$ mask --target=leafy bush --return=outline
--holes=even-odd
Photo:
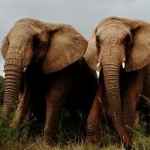
[[[4,146],[9,145],[13,145],[14,143],[14,141],[16,141],[18,134],[16,130],[10,126],[10,120],[6,118],[2,112],[2,108],[0,108],[0,140],[1,138],[0,143],[0,149],[7,149],[8,147],[7,148]]]
[[[10,124],[11,120],[7,119],[3,114],[0,106],[0,149],[5,150],[56,150],[95,150],[95,148],[93,148],[89,145],[85,145],[84,142],[78,143],[76,142],[76,138],[74,134],[75,132],[75,128],[73,118],[69,115],[67,111],[64,110],[60,121],[59,132],[58,138],[59,138],[58,144],[54,147],[51,147],[47,145],[43,142],[43,134],[37,134],[39,133],[39,129],[37,130],[36,128],[38,124],[35,121],[34,124],[33,131],[32,131],[35,136],[31,136],[30,138],[23,140],[17,137],[21,136],[20,135],[20,131],[16,130],[10,126]],[[149,149],[150,145],[150,137],[145,134],[145,122],[136,125],[134,129],[132,129],[134,134],[133,141],[133,147],[137,150],[142,149],[140,150],[145,150]],[[113,130],[110,130],[108,126],[108,131],[101,140],[101,143],[103,143],[103,150],[114,150],[118,149],[120,150],[124,150],[123,145],[120,144],[120,141],[118,144],[117,140],[116,135]],[[43,133],[43,127],[40,127],[41,132]]]
[[[10,126],[11,122],[11,120],[7,119],[3,113],[2,110],[1,106],[0,109],[0,149],[8,150],[21,149],[25,149],[29,150],[31,149],[40,150],[40,146],[42,150],[43,149],[49,149],[49,146],[45,144],[44,143],[42,139],[43,137],[43,130],[44,126],[40,125],[36,120],[31,123],[27,123],[23,125],[24,127],[22,131],[22,129],[20,130],[19,128],[19,131]],[[58,139],[59,139],[58,144],[54,149],[57,150],[63,147],[65,147],[65,149],[69,149],[67,145],[69,145],[70,149],[74,144],[74,147],[76,143],[75,126],[73,118],[71,117],[67,111],[63,110],[59,126],[59,130]],[[28,133],[30,132],[30,134],[28,137]]]

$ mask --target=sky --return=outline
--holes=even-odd
[[[22,18],[33,18],[48,22],[60,23],[71,24],[77,30],[87,39],[90,35],[92,31],[101,20],[107,17],[115,16],[132,19],[138,19],[150,22],[150,4],[149,0],[0,0],[0,48],[2,45],[2,41],[12,27],[16,21]],[[0,53],[0,75],[4,76],[3,68],[4,62],[1,52]]]

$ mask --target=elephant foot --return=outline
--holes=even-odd
[[[47,134],[45,134],[44,137],[44,141],[46,144],[51,146],[52,147],[57,145],[57,141],[58,141],[56,137],[49,133]]]
[[[98,145],[99,141],[93,136],[88,136],[86,140],[86,143],[91,143],[93,145]]]
[[[130,137],[126,135],[124,135],[122,141],[123,139],[124,146],[126,150],[131,150],[132,148],[132,141]]]
[[[95,150],[97,150],[101,147],[99,147],[99,143],[97,141],[93,140],[92,140],[88,138],[88,139],[85,140],[85,145],[87,149],[91,148]]]
[[[126,150],[132,150],[132,148],[130,147],[126,148],[124,149]]]
[[[99,143],[99,142],[101,135],[99,128],[99,123],[96,119],[96,121],[91,120],[93,121],[89,121],[87,124],[87,132],[86,143],[91,143],[91,145],[98,145]]]
[[[130,149],[130,147],[131,149],[133,144],[132,143],[132,137],[131,139],[132,135],[132,134],[130,130],[126,130],[125,128],[120,125],[120,128],[119,126],[117,127],[116,128],[116,133],[117,133],[119,138],[121,142],[124,146],[124,148]]]
[[[95,135],[89,135],[86,137],[85,144],[86,146],[91,147],[94,149],[99,149],[99,136]]]

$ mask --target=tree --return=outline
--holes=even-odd
[[[4,95],[4,79],[1,75],[0,78],[0,104],[1,106],[3,101]]]

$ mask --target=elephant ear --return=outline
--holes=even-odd
[[[96,36],[95,32],[97,31],[94,30],[91,35],[88,41],[88,45],[85,55],[84,53],[84,57],[90,68],[95,69],[93,70],[97,70],[97,66],[96,68],[98,61],[98,56],[99,56],[96,44]]]
[[[51,34],[50,45],[47,54],[43,62],[43,71],[46,75],[47,74],[58,71],[68,66],[73,63],[79,59],[83,56],[85,52],[87,47],[87,43],[86,39],[71,26],[70,25],[60,24],[56,24],[52,25],[51,23],[51,27],[50,36]]]
[[[9,43],[7,37],[5,37],[2,43],[2,47],[1,50],[4,60],[6,57],[6,56],[8,49]]]
[[[142,68],[148,64],[149,62],[150,64],[150,24],[146,23],[148,22],[136,21],[130,21],[129,23],[133,28],[133,32],[134,40],[133,47],[129,56],[127,59],[125,70],[128,72],[137,70]]]

